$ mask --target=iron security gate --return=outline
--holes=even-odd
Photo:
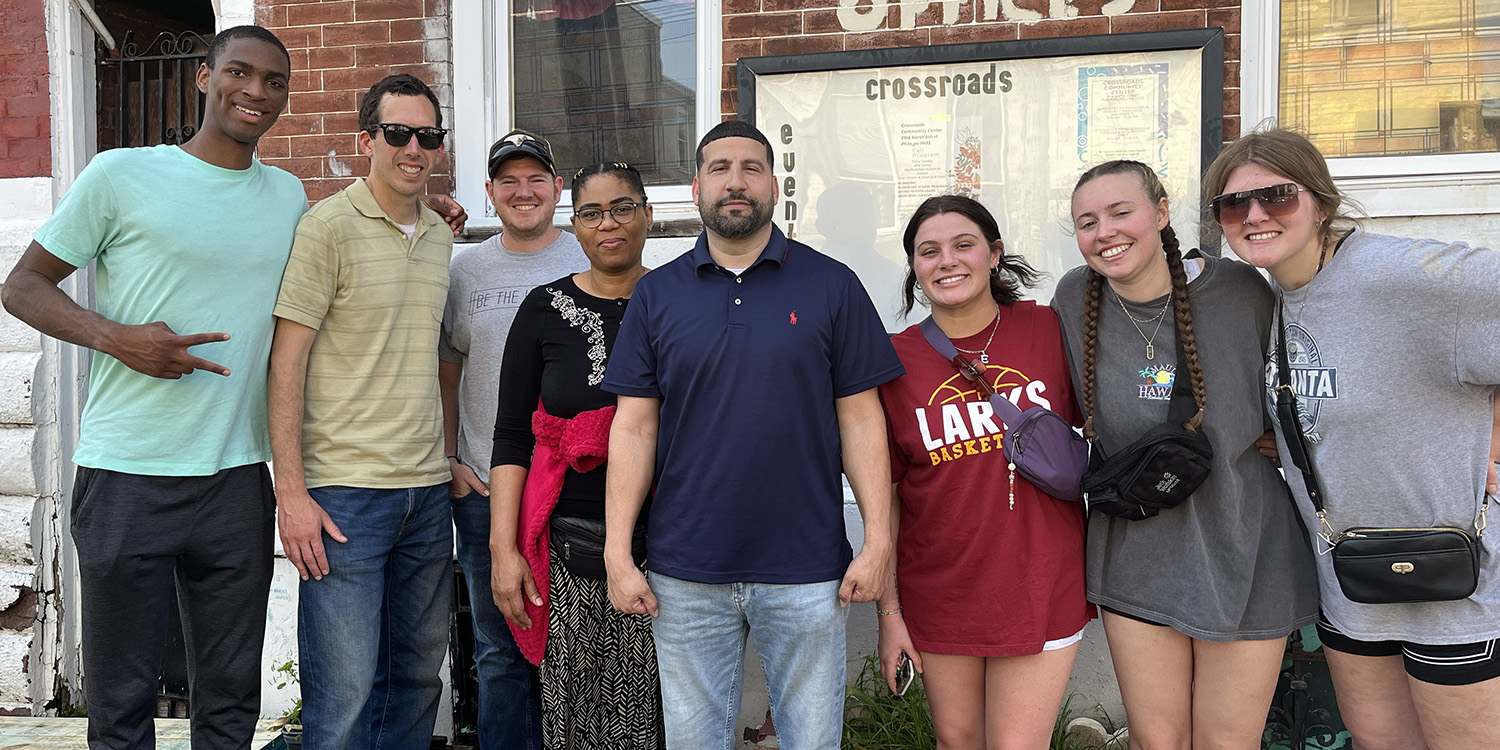
[[[145,47],[140,46],[132,30],[126,34],[119,48],[119,56],[103,60],[100,86],[101,112],[114,114],[110,122],[101,122],[100,148],[180,144],[191,138],[197,127],[204,98],[196,87],[196,72],[205,59],[209,38],[192,31],[161,32]]]
[[[1284,665],[1265,727],[1262,743],[1263,750],[1345,750],[1353,745],[1338,713],[1330,676],[1313,625],[1291,633],[1285,654]]]

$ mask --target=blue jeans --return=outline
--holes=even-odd
[[[453,519],[456,530],[458,559],[465,572],[473,622],[475,668],[478,688],[478,739],[481,750],[539,750],[542,744],[539,699],[533,685],[531,669],[521,654],[504,617],[494,602],[490,579],[490,557],[489,542],[490,516],[489,499],[477,493],[452,500]]]
[[[446,651],[451,610],[453,532],[451,508],[446,483],[428,487],[398,490],[324,486],[309,493],[330,516],[349,541],[341,544],[324,535],[329,573],[320,580],[309,579],[300,583],[298,635],[305,746],[322,750],[363,750],[427,748],[431,741],[441,694],[441,667]]]
[[[789,585],[755,583],[701,584],[653,573],[648,577],[660,611],[652,628],[662,685],[662,699],[668,748],[727,750],[737,746],[734,730],[739,711],[746,635],[752,635],[765,673],[773,718],[781,747],[791,750],[839,750],[841,739],[846,672],[845,631],[847,608],[838,602],[839,581]]]

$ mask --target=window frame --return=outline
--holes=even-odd
[[[455,198],[470,211],[469,228],[499,230],[500,219],[489,215],[484,183],[486,179],[484,157],[490,144],[513,127],[514,115],[511,55],[513,32],[509,22],[513,3],[507,0],[490,3],[454,2],[451,7],[453,61],[454,152],[460,156],[453,160]],[[722,47],[721,12],[719,3],[695,3],[696,137],[700,138],[721,119]],[[649,186],[646,192],[658,222],[697,218],[689,184]],[[560,198],[553,224],[567,227],[572,205],[566,192]]]
[[[1500,205],[1500,152],[1473,152],[1469,153],[1328,158],[1329,169],[1341,188],[1362,204],[1371,217],[1396,217],[1493,214]],[[1265,119],[1279,117],[1281,0],[1243,0],[1241,7],[1241,104],[1240,133],[1248,133]]]

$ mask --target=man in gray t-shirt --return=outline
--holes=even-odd
[[[490,576],[488,480],[503,349],[519,304],[534,287],[587,268],[589,264],[576,238],[552,224],[564,181],[555,172],[549,143],[519,129],[499,139],[489,150],[487,192],[503,226],[503,233],[454,255],[439,350],[445,450],[454,479],[450,484],[459,560],[465,572],[473,616],[479,711],[477,731],[481,748],[540,748],[540,715],[531,675],[491,594]]]

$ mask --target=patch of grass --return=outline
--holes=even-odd
[[[1067,725],[1077,716],[1071,709],[1071,705],[1074,695],[1068,695],[1060,710],[1053,729],[1049,746],[1049,750],[1105,750],[1105,746],[1092,742],[1088,742],[1080,738],[1071,738],[1067,736]]]
[[[935,750],[936,744],[931,715],[926,698],[921,676],[917,676],[905,696],[895,696],[886,685],[877,656],[868,655],[857,679],[846,691],[845,716],[842,747],[846,750]]]
[[[855,682],[847,689],[842,747],[846,750],[935,750],[936,743],[931,714],[920,674],[904,697],[894,696],[886,685],[877,656],[868,655]],[[1049,750],[1103,750],[1101,746],[1065,736],[1067,725],[1077,715],[1070,709],[1073,696],[1069,696],[1061,708],[1052,732]]]
[[[280,719],[280,725],[284,728],[301,727],[300,714],[302,707],[302,700],[300,696],[300,681],[295,659],[289,658],[284,662],[280,663],[273,667],[272,672],[278,676],[277,690],[283,689],[290,685],[299,685],[299,696],[292,705]]]

